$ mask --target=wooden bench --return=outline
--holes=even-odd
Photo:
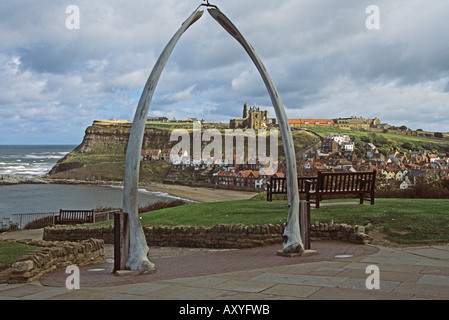
[[[271,177],[269,182],[267,182],[267,201],[272,202],[273,196],[273,194],[286,194],[287,192],[287,182],[285,177]],[[306,181],[315,181],[317,177],[298,177],[298,190],[300,194],[305,194],[306,192]]]
[[[314,181],[310,180],[306,182],[306,200],[310,201],[313,196],[315,199],[316,208],[320,208],[320,202],[323,196],[343,195],[352,194],[359,195],[360,199],[360,204],[363,204],[365,195],[369,195],[370,197],[371,205],[374,205],[374,195],[376,175],[376,170],[369,172],[346,172],[342,173],[322,172],[318,172],[317,179]]]
[[[93,223],[94,221],[94,210],[66,210],[60,209],[59,215],[55,216],[55,224],[74,224]]]

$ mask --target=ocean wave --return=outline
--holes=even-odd
[[[61,154],[65,155],[68,153],[55,154],[51,153],[53,154],[28,154],[23,157],[26,159],[59,159],[62,157]]]
[[[13,166],[4,166],[0,167],[0,175],[12,175],[32,177],[37,177],[45,174],[50,170],[49,166],[33,166],[32,164],[24,163],[24,164]]]
[[[71,147],[67,146],[0,146],[0,175],[7,176],[17,176],[21,178],[37,178],[49,172],[56,162],[70,152]]]
[[[9,165],[11,166],[6,166],[2,167],[2,169],[11,170],[20,170],[25,169],[27,168],[23,165],[13,166]]]

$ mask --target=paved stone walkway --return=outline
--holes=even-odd
[[[64,270],[57,270],[44,276],[38,281],[27,284],[0,284],[0,300],[183,300],[299,300],[409,300],[416,299],[449,300],[449,244],[431,246],[400,248],[391,248],[332,241],[312,241],[312,249],[317,251],[316,255],[289,258],[278,256],[276,252],[281,246],[272,246],[241,250],[206,250],[170,248],[152,248],[152,262],[156,263],[157,270],[154,274],[127,276],[116,276],[112,274],[111,248],[107,247],[109,260],[103,264],[80,267],[81,288],[77,290],[69,290],[64,286],[68,275]],[[373,265],[378,267],[380,278],[380,288],[369,290],[366,285],[367,278],[373,274],[366,272],[368,267]]]

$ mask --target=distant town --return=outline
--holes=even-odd
[[[428,151],[423,152],[411,151],[407,154],[396,151],[390,151],[385,157],[373,143],[365,143],[366,156],[361,158],[354,153],[354,144],[348,134],[330,134],[323,142],[320,149],[306,153],[303,158],[297,158],[297,170],[298,176],[315,176],[318,171],[325,172],[340,172],[377,171],[382,182],[404,189],[414,185],[417,177],[430,175],[449,181],[449,157],[442,158]],[[233,189],[241,189],[259,191],[266,190],[266,186],[271,176],[278,177],[285,177],[285,164],[279,161],[277,173],[264,169],[264,164],[258,163],[232,164],[227,160],[229,156],[225,155],[213,161],[209,158],[191,159],[187,151],[180,151],[176,157],[176,165],[173,165],[176,171],[181,171],[187,168],[192,168],[199,173],[212,168],[216,170],[210,182],[211,186]],[[173,162],[170,157],[171,149],[151,149],[142,151],[142,161],[159,161]]]
[[[385,150],[377,146],[372,142],[359,143],[356,147],[354,140],[350,134],[340,134],[338,129],[368,130],[372,132],[384,132],[388,130],[394,130],[403,135],[442,138],[442,133],[430,133],[419,130],[413,131],[403,127],[398,128],[381,122],[379,118],[369,119],[358,117],[332,119],[289,119],[291,130],[322,126],[330,128],[335,128],[335,132],[320,140],[319,144],[307,152],[297,151],[297,170],[298,176],[315,176],[318,171],[325,172],[340,172],[377,171],[379,184],[387,184],[402,189],[406,189],[415,184],[418,177],[423,176],[430,176],[443,180],[449,180],[449,156],[442,157],[428,150],[411,150],[407,152],[396,150]],[[186,150],[175,154],[176,161],[172,169],[178,173],[189,169],[199,175],[205,172],[210,172],[212,178],[205,181],[209,186],[220,188],[260,191],[266,190],[267,183],[271,177],[285,177],[285,164],[280,161],[276,164],[277,172],[264,169],[264,164],[254,161],[241,164],[225,159],[235,159],[235,155],[224,155],[215,159],[205,158],[192,159]],[[270,119],[268,112],[255,107],[249,107],[245,102],[242,118],[229,120],[229,129],[261,129],[277,127],[277,119]],[[171,149],[147,149],[142,151],[141,161],[158,161],[173,162],[173,155],[170,159]],[[147,122],[169,123],[176,120],[169,121],[166,117],[149,117]],[[179,121],[187,123],[205,120],[189,119]]]

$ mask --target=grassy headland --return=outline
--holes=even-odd
[[[417,150],[421,151],[428,150],[434,153],[442,155],[449,154],[449,145],[447,137],[445,139],[428,136],[417,136],[407,135],[406,132],[394,131],[388,132],[372,131],[352,129],[336,128],[335,127],[316,126],[314,127],[306,128],[325,139],[330,133],[348,134],[355,143],[355,148],[361,149],[364,143],[370,142],[378,147],[379,151],[385,153],[392,149],[396,149],[401,152],[408,152],[411,150]]]

